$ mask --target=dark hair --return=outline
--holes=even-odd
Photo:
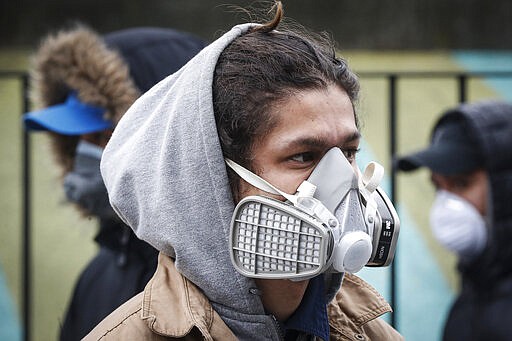
[[[345,61],[336,57],[333,41],[326,38],[314,37],[309,33],[298,33],[294,30],[276,30],[283,16],[282,4],[278,1],[275,17],[266,24],[255,27],[231,42],[220,55],[215,70],[213,82],[213,100],[215,117],[220,141],[224,156],[246,167],[251,169],[250,151],[255,141],[265,136],[265,132],[270,131],[276,120],[270,113],[273,106],[285,100],[298,91],[309,89],[322,89],[334,83],[344,89],[354,104],[359,90],[359,83],[355,74],[349,70]],[[235,181],[230,181],[235,192]],[[230,180],[233,180],[233,173],[229,172]]]

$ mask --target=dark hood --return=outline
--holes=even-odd
[[[489,234],[488,243],[482,254],[470,264],[460,264],[459,267],[465,279],[480,287],[490,287],[503,278],[512,275],[512,248],[510,244],[512,240],[512,105],[507,103],[494,101],[483,101],[469,105],[463,105],[449,112],[441,118],[439,124],[447,120],[461,120],[468,130],[480,148],[482,167],[488,172],[490,188],[487,219],[489,226]]]
[[[184,65],[197,53],[206,46],[205,42],[190,34],[172,29],[166,28],[142,27],[140,28],[134,28],[113,32],[105,35],[104,40],[109,48],[118,52],[122,58],[128,65],[131,78],[140,92],[144,93],[161,80],[176,71]]]

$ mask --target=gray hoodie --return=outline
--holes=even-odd
[[[238,273],[231,264],[229,252],[229,226],[234,207],[215,123],[212,96],[212,83],[215,66],[220,54],[229,43],[250,28],[254,24],[243,24],[235,27],[204,49],[176,73],[166,78],[137,100],[120,121],[103,154],[101,170],[113,207],[120,216],[135,232],[139,238],[146,241],[162,252],[175,258],[177,270],[204,291],[217,312],[240,339],[256,339],[275,340],[280,339],[276,321],[265,312],[253,280]],[[330,296],[339,288],[341,275],[330,286]]]

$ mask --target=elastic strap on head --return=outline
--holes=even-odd
[[[267,192],[271,194],[280,195],[287,199],[295,205],[297,202],[297,196],[286,193],[280,190],[266,181],[262,178],[248,170],[242,166],[227,158],[225,158],[225,161],[228,166],[244,180],[253,186],[263,191]]]
[[[375,162],[370,162],[366,167],[363,174],[361,178],[363,186],[371,193],[378,187],[384,175],[384,168],[379,164]]]
[[[315,185],[305,180],[297,189],[297,194],[293,195],[283,192],[260,177],[240,165],[225,157],[225,163],[243,179],[253,186],[263,191],[273,194],[280,195],[292,203],[296,207],[305,212],[317,218],[331,228],[335,230],[339,229],[339,222],[331,212],[318,200],[313,197],[316,187]]]
[[[362,175],[358,169],[359,177],[359,191],[361,195],[362,195],[366,202],[366,206],[364,211],[364,215],[365,221],[372,234],[378,211],[376,200],[372,196],[372,194],[376,189],[379,185],[383,177],[384,173],[384,168],[379,164],[375,162],[370,162],[365,169]]]

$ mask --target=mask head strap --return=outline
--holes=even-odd
[[[373,230],[378,210],[377,204],[372,195],[379,185],[384,175],[384,168],[379,164],[375,162],[370,162],[366,167],[363,174],[359,173],[359,191],[361,195],[362,195],[366,202],[366,207],[364,211],[364,218],[367,225],[373,234]]]
[[[268,193],[282,196],[296,206],[298,195],[292,195],[282,191],[265,180],[257,175],[231,160],[226,157],[225,161],[228,166],[244,180],[253,186],[259,189]],[[314,194],[315,187],[312,191]],[[307,192],[311,192],[310,188]]]
[[[299,209],[317,218],[331,228],[335,229],[339,227],[338,221],[332,213],[318,200],[313,197],[316,187],[315,185],[307,181],[303,181],[297,190],[297,194],[293,195],[282,191],[257,175],[231,160],[226,157],[225,161],[227,165],[243,179],[253,186],[268,193],[282,196]]]

